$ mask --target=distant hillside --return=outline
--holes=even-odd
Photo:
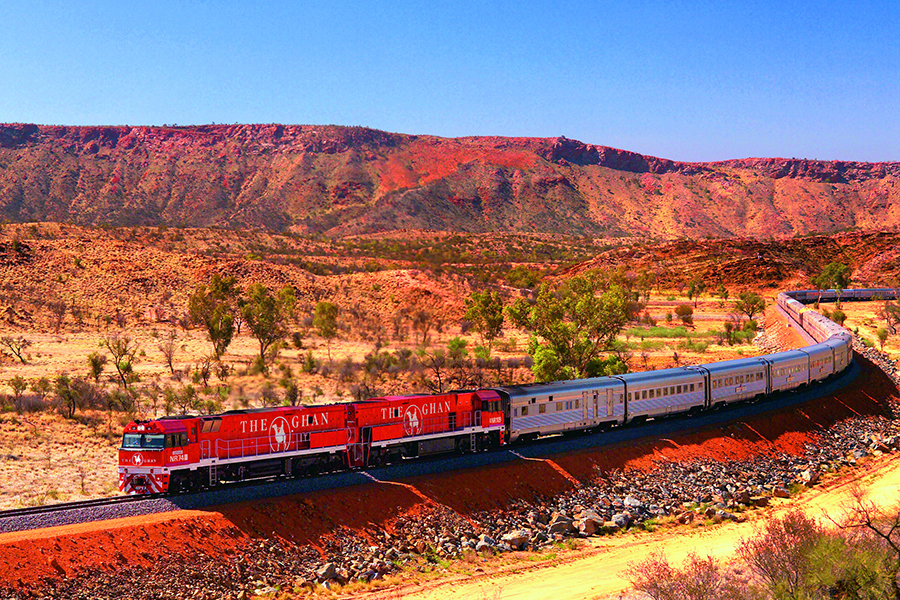
[[[0,124],[0,219],[17,222],[56,221],[83,224],[248,227],[339,235],[406,229],[482,232],[505,230],[614,236],[649,235],[660,238],[747,236],[766,238],[853,228],[873,229],[900,225],[900,163],[827,162],[790,159],[751,159],[709,163],[682,163],[562,138],[441,137],[394,134],[359,127],[256,125],[176,127],[76,127]]]

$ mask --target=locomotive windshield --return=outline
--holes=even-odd
[[[122,447],[127,449],[129,448],[162,449],[165,445],[165,436],[160,434],[136,434],[126,433],[123,437]]]

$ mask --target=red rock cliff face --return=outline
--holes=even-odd
[[[647,235],[662,238],[710,236],[775,237],[852,227],[878,228],[900,224],[900,163],[860,163],[773,159],[751,159],[709,163],[682,163],[562,138],[437,137],[394,134],[358,127],[257,125],[174,127],[74,127],[0,124],[0,218],[15,221],[52,220],[85,224],[247,227],[344,234],[411,228],[480,232],[510,230],[620,236]]]

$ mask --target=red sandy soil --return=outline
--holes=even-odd
[[[863,372],[855,382],[838,393],[784,411],[775,418],[768,414],[698,431],[690,431],[664,439],[633,442],[557,456],[552,460],[525,460],[484,469],[454,472],[411,479],[400,483],[378,483],[253,503],[231,505],[205,511],[185,511],[0,535],[0,579],[21,590],[41,589],[43,582],[96,569],[114,570],[121,565],[149,566],[156,561],[186,559],[196,553],[214,554],[226,558],[238,553],[253,539],[276,537],[297,544],[316,544],[340,526],[366,533],[376,526],[390,528],[396,517],[425,510],[437,504],[447,506],[465,516],[479,511],[501,508],[514,501],[546,497],[571,489],[576,481],[593,479],[598,469],[651,469],[658,461],[687,461],[699,458],[738,460],[761,454],[779,452],[800,453],[817,431],[842,419],[861,414],[883,414],[889,397],[900,397],[897,387],[875,366],[861,358]]]

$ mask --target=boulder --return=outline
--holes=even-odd
[[[802,481],[806,484],[810,486],[815,485],[820,480],[820,475],[816,470],[808,469],[801,472],[800,476]]]
[[[335,565],[332,563],[327,563],[317,570],[316,573],[317,580],[322,583],[326,582],[326,581],[335,579],[337,575],[337,571]]]
[[[500,538],[500,541],[508,544],[513,548],[520,550],[525,547],[525,546],[531,538],[531,530],[527,529],[517,529],[510,532]]]
[[[602,521],[598,521],[591,518],[584,518],[579,521],[577,527],[579,532],[584,535],[588,536],[595,535],[599,527],[602,526]]]
[[[623,504],[627,507],[632,508],[639,508],[643,506],[642,502],[633,496],[629,495],[623,500]]]
[[[631,522],[631,516],[625,513],[617,513],[612,516],[611,521],[616,528],[621,529],[626,529]]]
[[[765,495],[759,496],[754,496],[750,498],[750,504],[756,507],[764,507],[769,505],[770,497]]]
[[[548,532],[551,534],[571,534],[576,532],[577,530],[573,520],[567,516],[562,514],[556,514],[549,524]]]

